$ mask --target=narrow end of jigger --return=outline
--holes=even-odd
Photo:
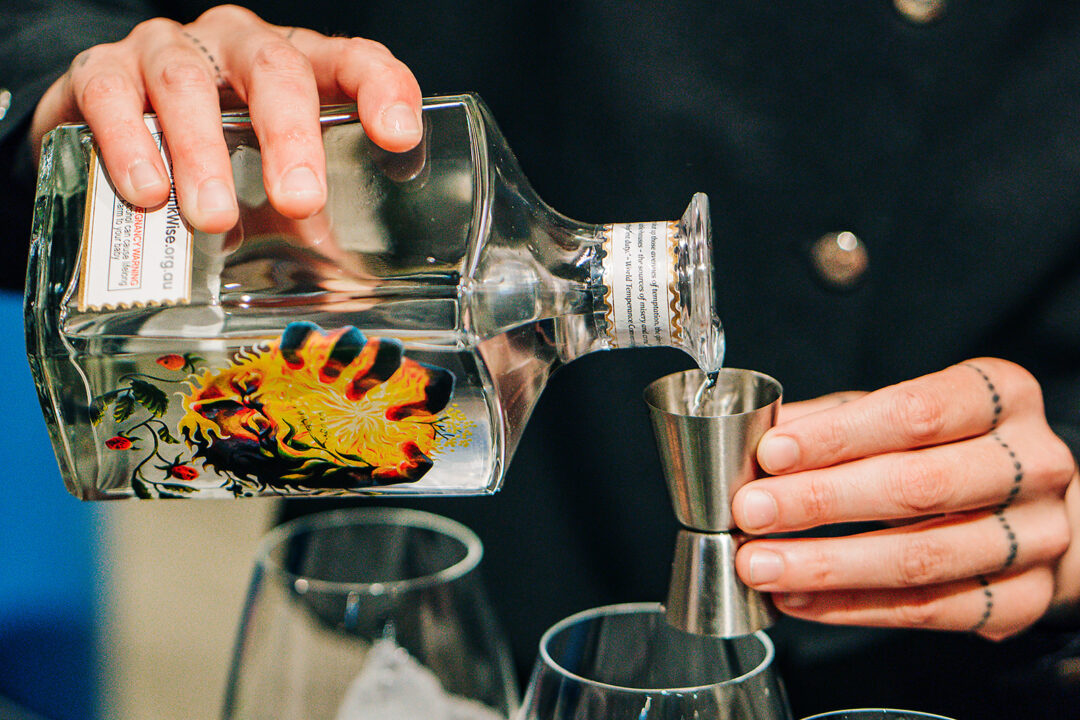
[[[743,538],[731,533],[704,533],[681,529],[678,534],[665,613],[667,623],[685,632],[720,637],[736,637],[750,634],[771,626],[776,620],[777,612],[768,597],[744,584],[735,571],[735,554]]]

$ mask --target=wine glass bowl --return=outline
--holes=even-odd
[[[465,526],[443,517],[419,511],[383,508],[354,508],[304,516],[273,529],[261,542],[235,649],[223,715],[228,720],[264,718],[318,720],[391,720],[395,717],[438,717],[453,710],[453,717],[485,720],[509,717],[519,702],[508,649],[488,602],[478,570],[483,551],[480,539]]]
[[[771,640],[762,632],[735,638],[724,638],[687,634],[666,623],[662,606],[655,603],[633,603],[598,608],[573,615],[550,628],[541,639],[539,654],[518,720],[738,720],[791,720],[784,690],[773,669],[774,650]]]

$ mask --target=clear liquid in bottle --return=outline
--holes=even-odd
[[[425,141],[413,152],[388,158],[369,144],[353,108],[327,108],[322,115],[330,198],[323,212],[299,222],[276,214],[262,189],[259,147],[248,117],[222,118],[241,210],[239,225],[224,236],[190,232],[179,216],[175,197],[161,209],[134,209],[115,196],[97,162],[92,135],[84,125],[62,126],[49,135],[43,149],[26,304],[28,351],[47,422],[67,488],[81,498],[374,494],[483,494],[495,491],[541,390],[554,369],[590,351],[665,344],[689,351],[707,371],[719,370],[724,341],[714,309],[707,201],[699,194],[679,222],[591,225],[564,218],[535,197],[483,104],[472,95],[425,100]]]

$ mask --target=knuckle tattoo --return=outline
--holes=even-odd
[[[989,621],[992,615],[994,606],[994,595],[988,579],[984,575],[980,575],[975,578],[981,589],[981,594],[984,606],[979,619],[969,628],[969,632],[980,633]]]
[[[218,84],[223,83],[223,75],[222,70],[216,58],[199,38],[185,30],[181,34],[190,41],[203,57],[212,67],[215,75],[215,79]]]
[[[1025,472],[1024,467],[1016,452],[1001,436],[998,432],[993,432],[992,437],[997,444],[1007,453],[1009,461],[1011,465],[1011,483],[1006,496],[1000,505],[1001,510],[1008,507],[1016,500],[1021,491],[1025,477]]]
[[[1009,621],[1005,627],[990,628],[987,623],[994,609],[994,598],[988,585],[983,587],[987,605],[983,615],[987,620],[981,620],[972,630],[981,636],[992,641],[1001,641],[1022,632],[1040,619],[1052,602],[1054,590],[1054,582],[1052,574],[1049,569],[1043,568],[1029,574],[1023,579],[1023,588],[1013,588],[1012,592],[1022,592],[1027,601],[1017,606],[1009,608]]]
[[[990,430],[996,429],[1001,420],[1004,409],[1001,395],[997,387],[981,366],[971,362],[962,364],[966,367],[970,368],[980,375],[985,384],[990,395],[992,414],[990,422]]]
[[[1009,569],[1016,561],[1019,551],[1019,543],[1015,532],[1006,516],[1004,509],[999,509],[994,514],[1002,529],[1005,534],[1008,545],[1008,553],[1002,567],[1002,570]]]

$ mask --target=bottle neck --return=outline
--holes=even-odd
[[[550,347],[546,354],[556,366],[597,350],[637,347],[676,347],[690,354],[707,373],[720,368],[724,338],[714,309],[707,201],[699,194],[679,221],[590,225],[569,220],[537,201],[527,204],[519,192],[503,196],[514,200],[492,213],[492,228],[468,285],[469,319],[474,336],[487,339],[524,326],[534,326]]]
[[[604,306],[604,328],[611,348],[682,346],[684,335],[679,285],[676,268],[678,233],[677,223],[673,222],[614,223],[603,227],[600,239],[601,251],[598,255]]]
[[[699,193],[679,221],[614,224],[602,226],[598,234],[598,250],[594,259],[594,293],[601,296],[604,319],[601,325],[608,347],[676,347],[690,354],[705,372],[718,371],[722,364],[724,345],[723,330],[715,310],[711,245],[707,198]]]

